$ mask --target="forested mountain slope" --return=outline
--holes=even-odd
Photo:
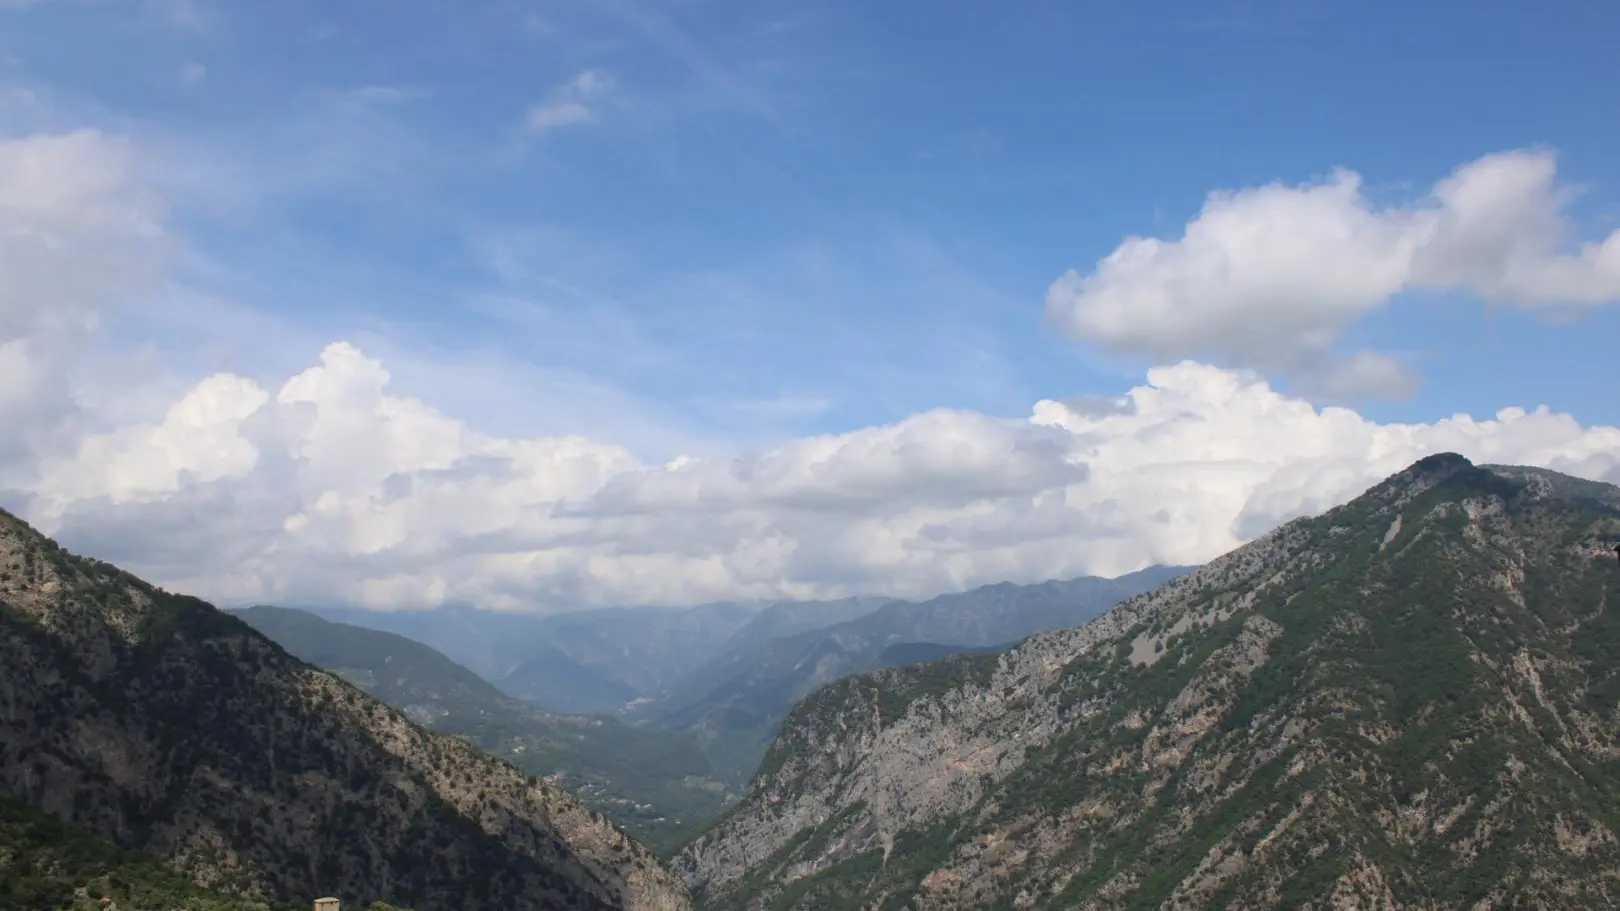
[[[638,729],[608,718],[559,715],[505,694],[492,684],[428,646],[399,635],[326,620],[303,610],[260,606],[233,612],[301,659],[336,674],[431,729],[458,736],[528,772],[551,779],[655,849],[669,850],[718,815],[733,793],[690,733]]]
[[[740,781],[753,773],[781,722],[799,699],[833,680],[903,661],[908,646],[935,653],[1006,648],[1034,633],[1076,625],[1095,617],[1116,603],[1187,571],[1184,567],[1156,566],[1117,578],[1084,577],[1025,585],[998,583],[915,602],[892,600],[871,609],[854,601],[794,605],[797,611],[808,612],[857,605],[858,614],[849,620],[762,642],[754,641],[750,649],[724,648],[719,658],[691,673],[663,696],[635,706],[627,715],[638,723],[663,729],[695,732],[705,741],[720,770]]]
[[[302,902],[330,893],[350,903],[380,899],[426,911],[560,908],[676,910],[689,904],[684,888],[645,849],[565,792],[446,736],[432,734],[343,681],[298,660],[243,622],[196,599],[166,593],[108,565],[70,555],[20,521],[0,512],[0,794],[156,859],[199,885],[254,898]]]
[[[961,657],[839,681],[802,702],[789,717],[743,803],[677,859],[706,908],[839,909],[1609,908],[1620,904],[1620,519],[1609,489],[1535,470],[1484,470],[1453,454],[1428,457],[1339,509],[1291,524],[1078,628],[1034,637],[1005,655]]]

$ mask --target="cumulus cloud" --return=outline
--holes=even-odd
[[[1163,362],[1192,357],[1268,371],[1300,373],[1334,395],[1362,391],[1397,397],[1415,382],[1409,371],[1395,362],[1335,354],[1332,348],[1341,331],[1405,290],[1465,291],[1494,302],[1521,307],[1588,306],[1620,301],[1620,230],[1600,242],[1577,243],[1575,227],[1563,212],[1572,192],[1558,183],[1555,157],[1551,152],[1519,150],[1488,156],[1461,166],[1414,204],[1378,207],[1364,195],[1360,175],[1342,168],[1320,183],[1295,186],[1280,184],[1212,193],[1178,240],[1130,237],[1086,275],[1070,270],[1051,285],[1046,298],[1047,314],[1073,336],[1117,353],[1144,356]]]
[[[790,442],[734,459],[644,464],[624,449],[577,437],[518,439],[488,436],[389,389],[386,369],[352,346],[338,343],[274,392],[230,374],[205,378],[158,422],[87,436],[74,454],[46,461],[29,497],[29,517],[70,540],[92,537],[106,555],[158,571],[163,582],[227,600],[324,601],[397,608],[458,601],[508,609],[541,609],[607,603],[688,603],[719,598],[826,597],[869,591],[914,596],[1004,579],[1023,581],[1206,560],[1290,518],[1327,509],[1426,453],[1454,449],[1479,460],[1535,464],[1620,481],[1620,428],[1583,427],[1568,415],[1508,408],[1487,421],[1460,416],[1433,424],[1380,425],[1344,408],[1321,408],[1279,393],[1258,376],[1190,362],[1150,370],[1146,383],[1115,399],[1039,403],[1027,420],[1004,420],[962,411],[934,411],[890,425]]]
[[[78,350],[113,305],[155,277],[163,238],[158,200],[140,191],[131,175],[131,152],[123,140],[90,130],[0,140],[0,344],[0,425],[8,429],[0,441],[0,473],[23,453],[43,445],[75,411],[69,371]]]
[[[162,399],[147,419],[93,404],[76,388],[71,365],[110,309],[164,275],[163,206],[140,189],[125,142],[85,130],[1,141],[0,145],[0,427],[0,496],[71,546],[123,564],[163,585],[227,602],[344,603],[394,609],[456,602],[521,611],[603,604],[688,603],[727,598],[819,598],[870,592],[916,597],[977,584],[1127,572],[1150,563],[1200,563],[1288,519],[1331,507],[1426,453],[1452,449],[1479,460],[1539,465],[1620,482],[1620,428],[1584,426],[1568,415],[1509,408],[1486,420],[1461,415],[1431,424],[1385,424],[1279,392],[1261,374],[1184,360],[1154,369],[1128,394],[1042,401],[1022,420],[958,410],[932,410],[892,424],[784,442],[733,457],[646,462],[629,449],[583,436],[494,434],[398,391],[385,364],[351,344],[335,341],[290,376],[211,375],[164,392],[173,378],[122,391],[121,401]],[[1468,275],[1480,292],[1513,299],[1528,285],[1558,287],[1564,300],[1594,300],[1608,254],[1599,248],[1559,256],[1479,213],[1509,210],[1544,236],[1558,227],[1557,205],[1527,206],[1523,189],[1487,195],[1461,177],[1437,191],[1439,210],[1474,228],[1448,227],[1429,209],[1408,214],[1434,226],[1425,233],[1391,221],[1423,248],[1418,276]],[[1325,387],[1400,382],[1402,365],[1367,352],[1318,377]],[[1391,217],[1312,196],[1296,206],[1334,211],[1379,238]],[[1334,272],[1347,281],[1368,276],[1351,263]],[[1303,266],[1290,280],[1305,288],[1312,280]]]
[[[598,102],[612,87],[611,79],[600,70],[590,69],[581,72],[567,82],[553,90],[545,100],[529,108],[525,116],[525,125],[530,132],[541,133],[593,119]]]
[[[1296,370],[1295,390],[1314,401],[1344,404],[1370,397],[1386,400],[1403,400],[1410,397],[1422,383],[1421,378],[1411,367],[1392,357],[1363,349],[1352,354],[1321,357],[1300,365]]]

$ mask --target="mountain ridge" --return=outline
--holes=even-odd
[[[99,561],[73,556],[8,513],[0,516],[0,793],[158,860],[199,885],[252,897],[299,900],[333,891],[352,900],[384,899],[422,911],[532,907],[632,908],[677,911],[690,905],[684,890],[644,848],[564,792],[447,736],[431,734],[342,680],[301,662],[241,620],[193,598],[168,593]]]
[[[884,666],[887,649],[907,643],[931,644],[941,650],[972,651],[1008,647],[1032,634],[1085,621],[1119,601],[1187,571],[1185,567],[1156,566],[1112,579],[1090,576],[1025,585],[997,583],[916,602],[888,600],[834,625],[813,628],[764,643],[761,653],[701,667],[671,692],[633,707],[626,714],[633,722],[661,729],[694,731],[711,743],[718,762],[735,777],[746,778],[757,765],[778,725],[798,700],[823,685],[851,674]]]
[[[725,601],[682,608],[652,606],[639,608],[609,607],[545,614],[498,612],[463,606],[399,612],[327,607],[299,608],[328,620],[401,635],[432,647],[510,694],[553,711],[574,715],[611,714],[638,697],[647,696],[710,657],[716,648],[761,608]]]
[[[1620,741],[1620,624],[1605,606],[1620,603],[1620,569],[1613,564],[1620,510],[1556,497],[1557,480],[1529,472],[1514,480],[1443,453],[1421,460],[1335,511],[1292,522],[1079,628],[1040,634],[1002,655],[968,656],[848,678],[819,690],[794,709],[740,805],[681,852],[675,863],[706,908],[944,908],[1609,907],[1620,894]]]

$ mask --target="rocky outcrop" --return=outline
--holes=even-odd
[[[254,897],[303,902],[313,895],[335,895],[350,903],[380,900],[417,909],[629,909],[677,911],[690,905],[685,888],[647,851],[573,797],[449,737],[432,734],[343,681],[297,660],[245,624],[199,601],[164,592],[107,565],[69,555],[16,519],[0,512],[0,788],[28,805],[158,859],[201,885]]]
[[[1421,461],[1338,510],[1291,524],[1078,628],[1034,637],[1005,655],[964,657],[839,681],[802,702],[784,726],[744,802],[675,861],[706,908],[792,908],[1404,908],[1611,907],[1620,897],[1620,736],[1620,570],[1613,558],[1620,514],[1588,486],[1550,480],[1544,472],[1493,473],[1446,454]]]

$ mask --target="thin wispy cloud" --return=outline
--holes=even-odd
[[[782,113],[753,86],[703,47],[692,35],[669,18],[633,0],[599,0],[599,6],[686,66],[703,81],[734,103],[778,128],[787,126]]]
[[[401,102],[419,96],[419,92],[397,86],[372,84],[358,87],[345,93],[347,97],[355,101],[385,104]]]
[[[612,78],[600,70],[590,69],[581,72],[549,94],[545,100],[530,107],[525,114],[524,124],[529,133],[540,134],[560,128],[588,122],[596,118],[601,101],[613,88]]]
[[[531,11],[524,15],[522,22],[522,28],[525,34],[538,38],[549,38],[558,34],[559,30],[553,21],[540,13]]]
[[[201,35],[209,34],[217,28],[219,23],[219,13],[202,0],[144,0],[144,8],[149,16],[181,30]]]

